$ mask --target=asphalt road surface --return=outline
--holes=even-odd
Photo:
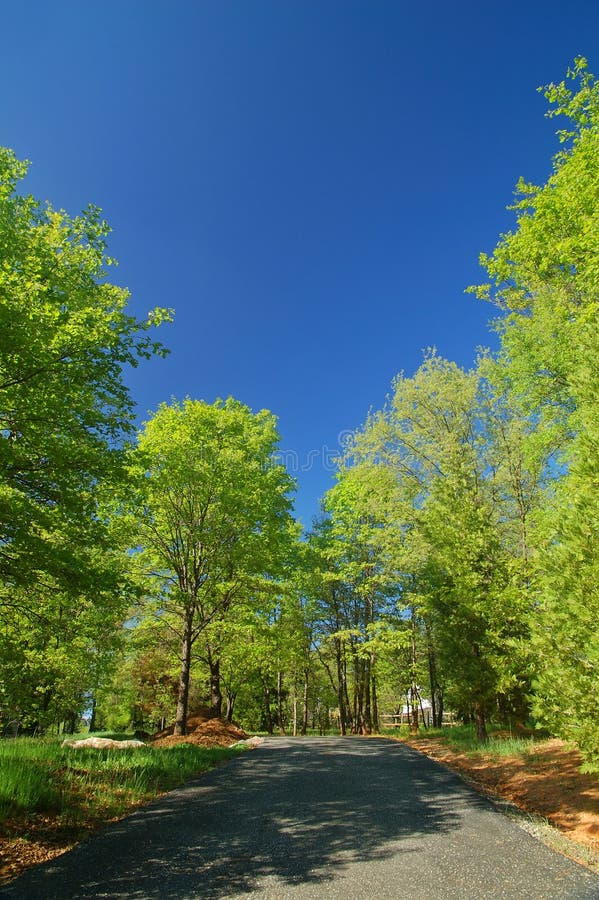
[[[274,739],[145,807],[62,856],[29,871],[0,892],[2,898],[35,900],[79,898],[158,898],[163,899],[249,897],[270,900],[326,898],[353,900],[477,898],[547,898],[551,900],[599,900],[599,877],[544,846],[443,767],[402,744],[382,739],[338,738]]]

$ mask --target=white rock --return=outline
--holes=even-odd
[[[62,747],[74,748],[109,749],[124,749],[132,747],[141,747],[146,746],[142,741],[134,740],[127,740],[119,741],[106,738],[96,737],[90,737],[90,738],[79,740],[68,739],[63,741]]]
[[[256,747],[263,743],[263,738],[256,736],[245,739],[240,740],[229,746],[231,747],[245,746],[251,749]]]

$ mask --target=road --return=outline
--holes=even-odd
[[[316,898],[442,900],[473,898],[599,900],[599,877],[542,845],[446,769],[403,744],[381,739],[344,738],[274,739],[152,803],[55,860],[31,870],[0,891],[0,897],[13,900],[70,900],[95,897],[175,900],[248,897],[263,900],[312,900]]]

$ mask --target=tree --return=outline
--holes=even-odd
[[[138,498],[134,524],[140,564],[154,579],[155,614],[163,626],[176,633],[180,641],[180,674],[175,733],[185,734],[193,647],[202,636],[202,653],[209,667],[212,708],[219,715],[222,707],[219,630],[238,603],[245,603],[260,594],[281,569],[285,551],[290,536],[289,495],[294,483],[275,458],[278,439],[274,415],[264,410],[256,414],[239,402],[231,398],[211,404],[188,399],[180,403],[162,404],[140,434],[138,447],[132,455],[131,470],[137,484]]]
[[[466,372],[430,352],[413,378],[397,377],[389,404],[381,413],[370,417],[362,432],[358,433],[351,453],[358,466],[387,470],[395,480],[395,492],[390,495],[387,486],[382,494],[371,478],[371,503],[388,509],[390,496],[396,512],[387,517],[387,530],[395,542],[394,562],[400,603],[412,621],[412,668],[416,674],[421,653],[413,641],[425,639],[431,677],[431,694],[443,693],[439,677],[444,677],[448,695],[455,706],[475,715],[479,738],[486,737],[486,718],[500,700],[509,708],[523,675],[524,658],[520,648],[526,636],[527,606],[510,581],[510,564],[514,551],[509,510],[517,504],[508,501],[510,486],[503,474],[502,453],[506,449],[494,442],[494,407],[482,388],[479,372]],[[515,465],[517,446],[510,444]]]
[[[353,696],[351,706],[351,729],[363,733],[379,730],[377,673],[379,642],[376,637],[383,628],[383,619],[389,620],[395,610],[394,598],[397,588],[397,577],[394,565],[396,558],[393,545],[394,521],[390,513],[389,501],[394,495],[394,486],[385,469],[364,465],[339,469],[337,483],[325,497],[324,505],[330,517],[329,545],[327,554],[339,583],[331,599],[344,601],[341,607],[335,604],[339,613],[344,608],[342,625],[333,636],[337,652],[346,651],[353,678]],[[345,716],[350,719],[349,711],[340,694],[340,716],[345,705]],[[347,670],[347,662],[342,660],[342,669]]]
[[[120,618],[126,579],[103,506],[105,496],[122,488],[125,476],[123,445],[133,428],[133,403],[123,379],[123,368],[165,351],[149,334],[151,327],[169,316],[166,310],[153,310],[143,322],[126,313],[128,293],[105,280],[107,268],[112,262],[105,252],[108,227],[94,206],[74,218],[17,191],[18,182],[25,176],[28,164],[17,160],[12,151],[0,147],[0,611],[5,639],[13,646],[15,633],[29,634],[29,651],[37,646],[39,655],[29,671],[38,673],[30,683],[31,701],[49,693],[43,658],[47,658],[54,690],[59,692],[49,647],[54,642],[68,658],[70,646],[79,658],[66,624],[75,622],[88,602],[95,604],[99,629],[93,639],[97,653],[104,641],[100,610],[104,604],[104,623]]]
[[[544,460],[549,484],[544,497],[534,537],[536,548],[531,584],[535,599],[536,715],[562,736],[577,739],[590,764],[598,765],[599,721],[596,693],[599,665],[598,620],[596,544],[597,536],[596,498],[599,475],[599,422],[597,418],[599,292],[599,85],[580,56],[563,82],[543,88],[551,107],[548,116],[565,116],[570,126],[558,133],[563,148],[554,159],[553,172],[544,186],[518,182],[517,227],[501,238],[492,256],[480,258],[491,280],[473,291],[497,304],[505,315],[496,323],[501,336],[500,362],[514,402],[526,409],[533,427],[529,439],[539,444],[539,435],[551,437]]]
[[[119,446],[132,428],[133,404],[122,378],[123,367],[165,351],[146,332],[168,315],[165,310],[154,310],[144,322],[126,314],[127,292],[105,281],[106,269],[112,262],[105,252],[108,227],[94,206],[75,219],[15,192],[16,184],[26,173],[27,165],[17,161],[10,150],[0,149],[0,389],[0,573],[10,583],[27,584],[32,572],[43,570],[61,578],[68,563],[68,546],[72,546],[72,533],[59,558],[51,535],[75,522],[78,528],[93,522],[96,498],[93,490],[98,483],[117,477],[122,461]],[[78,571],[75,559],[68,575]]]

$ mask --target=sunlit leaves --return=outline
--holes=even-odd
[[[133,404],[123,379],[123,368],[165,350],[149,333],[152,326],[169,317],[167,310],[157,310],[144,322],[127,313],[128,292],[106,281],[107,268],[114,262],[105,253],[109,229],[98,208],[91,206],[75,218],[16,191],[28,168],[9,150],[0,147],[0,609],[2,656],[3,707],[45,724],[53,714],[82,708],[82,693],[97,683],[92,656],[100,659],[111,628],[113,636],[126,608],[126,579],[104,508],[104,500],[124,488],[123,443],[132,432]],[[7,669],[22,666],[22,690]]]
[[[502,237],[493,255],[481,259],[491,281],[478,292],[493,299],[509,313],[497,326],[502,339],[498,362],[510,402],[527,413],[532,426],[522,445],[529,459],[544,450],[546,490],[529,539],[535,550],[527,570],[536,675],[535,711],[539,719],[561,735],[578,741],[590,765],[599,766],[599,713],[596,700],[599,665],[598,637],[597,500],[599,493],[598,345],[599,321],[599,85],[580,56],[568,72],[568,81],[549,85],[543,92],[553,106],[548,115],[568,118],[569,126],[558,133],[564,147],[555,157],[553,173],[543,187],[519,184],[517,229]]]

